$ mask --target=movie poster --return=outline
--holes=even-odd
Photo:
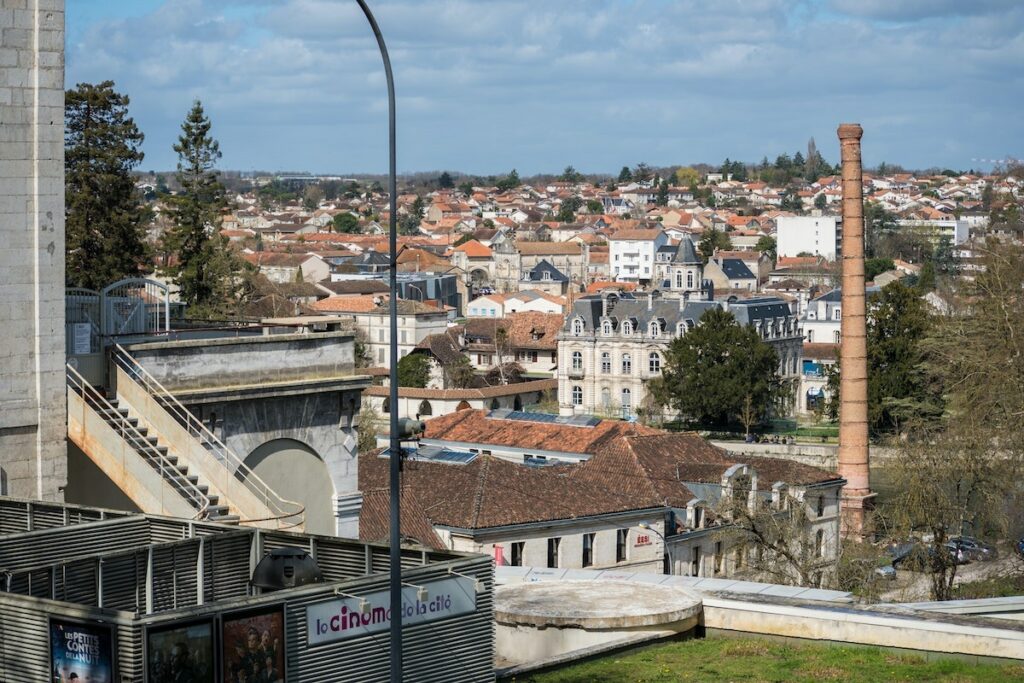
[[[215,671],[212,622],[205,621],[160,628],[152,628],[147,631],[147,683],[215,683]]]
[[[234,615],[226,615],[223,619],[222,639],[223,655],[223,681],[233,683],[282,683],[285,679],[284,626],[283,612],[279,606],[270,609]]]
[[[51,620],[50,624],[51,646],[51,659],[53,683],[114,683],[112,636],[109,627]]]

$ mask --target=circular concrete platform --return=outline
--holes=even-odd
[[[683,589],[637,582],[613,581],[544,581],[500,586],[495,590],[495,619],[500,624],[539,627],[573,627],[585,629],[629,629],[674,624],[698,617],[702,607],[700,598]]]

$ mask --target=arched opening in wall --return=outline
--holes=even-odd
[[[456,407],[456,411],[461,411],[471,409],[471,405],[467,401],[463,400],[458,403]]]
[[[417,413],[420,417],[428,417],[432,415],[432,406],[428,400],[423,400],[419,405]]]
[[[500,408],[500,404],[498,400],[499,399],[494,398],[490,403],[490,409],[493,410],[497,410]]]
[[[521,397],[517,394],[514,399],[513,406],[514,411],[521,411],[523,408],[523,403]]]
[[[259,446],[245,458],[245,465],[280,497],[301,503],[305,506],[305,529],[307,533],[335,535],[336,529],[333,507],[334,488],[331,476],[322,458],[309,446],[293,439],[274,439]]]
[[[387,414],[390,412],[390,398],[385,398],[382,403],[382,413]]]
[[[8,495],[8,476],[6,470],[0,466],[0,495],[4,496]]]

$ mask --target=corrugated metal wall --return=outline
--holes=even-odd
[[[434,683],[473,681],[493,681],[494,675],[493,567],[489,558],[479,556],[444,566],[426,566],[409,572],[404,580],[412,584],[448,577],[448,566],[453,566],[461,573],[481,579],[485,585],[485,591],[477,595],[477,612],[404,629],[404,680]],[[389,674],[389,636],[387,632],[309,648],[307,642],[306,606],[334,596],[321,593],[288,602],[286,613],[289,680],[300,680],[304,683],[326,683],[387,681]],[[347,590],[357,595],[387,589],[387,575],[366,580]]]
[[[101,519],[125,516],[127,513],[94,508],[5,497],[0,497],[0,537],[4,535],[100,520]]]

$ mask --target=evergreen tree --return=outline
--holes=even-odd
[[[662,180],[658,186],[655,204],[659,206],[667,206],[668,202],[668,190],[669,188],[667,180]]]
[[[233,307],[237,292],[236,279],[242,265],[227,246],[227,241],[217,231],[221,211],[225,206],[225,190],[214,167],[221,156],[218,142],[210,136],[211,124],[200,103],[197,99],[182,125],[182,133],[174,147],[178,155],[176,178],[182,190],[171,199],[173,227],[165,236],[166,249],[177,256],[177,262],[168,263],[166,270],[180,290],[180,296],[192,317],[224,317]]]
[[[776,370],[778,363],[777,353],[764,341],[752,326],[741,327],[731,313],[717,308],[705,312],[696,328],[673,340],[667,350],[662,378],[652,384],[652,393],[661,404],[670,406],[689,418],[702,424],[721,424],[741,418],[745,412],[753,412],[755,421],[766,417],[777,392]]]
[[[449,189],[454,188],[454,181],[451,176],[446,170],[438,177],[438,184],[441,189]]]
[[[633,177],[631,169],[627,166],[623,166],[619,174],[618,178],[618,182],[623,183],[627,183],[632,181]]]
[[[731,241],[727,234],[715,228],[713,228],[705,232],[698,245],[698,249],[705,264],[714,253],[716,249],[727,250],[731,250],[732,246]]]
[[[69,285],[99,290],[117,280],[138,275],[148,260],[149,251],[146,243],[144,226],[149,214],[141,202],[131,172],[144,158],[140,148],[144,137],[128,114],[129,98],[114,91],[114,82],[106,81],[97,85],[82,83],[65,94],[65,132],[66,278]]]
[[[933,419],[942,414],[937,399],[932,396],[922,367],[925,359],[922,343],[929,330],[929,318],[926,305],[915,290],[897,281],[888,285],[870,298],[867,332],[868,367],[868,414],[871,427],[877,431],[888,431],[922,419]]]

